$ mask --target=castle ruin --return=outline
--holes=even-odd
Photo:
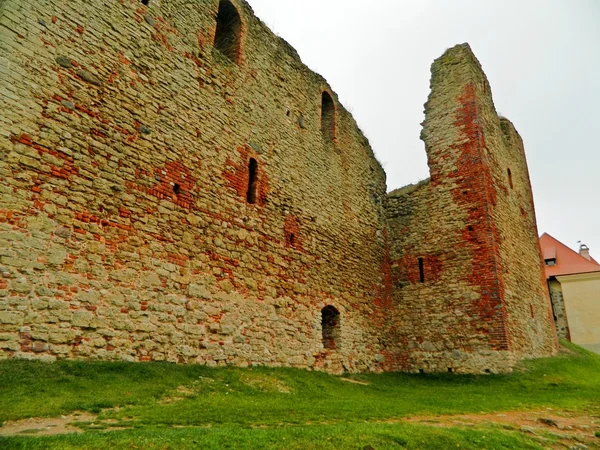
[[[451,48],[432,64],[431,89],[422,130],[431,178],[387,194],[385,174],[363,134],[324,79],[304,66],[294,49],[270,31],[243,0],[0,0],[0,357],[50,360],[74,358],[304,367],[330,371],[508,372],[519,359],[552,355],[558,346],[540,256],[532,196],[522,141],[511,123],[496,113],[487,79],[467,44]]]

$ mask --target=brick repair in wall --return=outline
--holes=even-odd
[[[0,72],[4,95],[0,97],[0,293],[0,357],[46,360],[78,358],[249,366],[292,366],[332,372],[390,371],[476,373],[509,372],[519,359],[552,355],[557,346],[547,288],[542,276],[534,209],[522,140],[511,122],[497,114],[484,72],[467,44],[455,45],[433,63],[422,134],[432,178],[387,193],[386,175],[359,127],[324,78],[304,66],[294,49],[265,26],[242,0],[173,0],[157,2],[81,0],[62,1],[4,0],[0,7],[0,53],[13,70]]]

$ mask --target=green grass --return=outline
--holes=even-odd
[[[241,368],[212,369],[203,366],[160,363],[134,363],[65,361],[52,364],[16,360],[0,361],[0,421],[39,416],[54,417],[76,411],[100,412],[98,420],[112,419],[116,423],[133,429],[106,433],[88,430],[85,434],[50,437],[17,437],[0,440],[0,448],[311,448],[446,448],[450,441],[453,448],[481,448],[485,434],[485,448],[538,448],[534,442],[500,429],[481,430],[441,429],[401,423],[381,423],[411,415],[470,413],[549,408],[567,410],[597,410],[600,403],[600,356],[566,343],[567,351],[556,357],[524,362],[514,374],[475,376],[449,374],[417,375],[395,373],[350,375],[346,377],[368,384],[355,384],[327,374],[293,369]],[[428,439],[439,444],[427,446]]]
[[[102,433],[96,432],[39,438],[27,437],[18,437],[7,439],[0,438],[0,447],[6,450],[13,449],[37,449],[58,448],[62,450],[75,449],[162,449],[263,449],[310,450],[341,449],[345,448],[371,450],[408,448],[413,449],[517,449],[543,449],[539,444],[514,432],[502,432],[494,429],[476,430],[432,428],[420,425],[394,424],[376,424],[349,424],[281,427],[273,429],[220,428],[151,429]]]

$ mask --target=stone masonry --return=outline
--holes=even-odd
[[[254,16],[248,4],[237,0],[0,0],[0,357],[49,360],[76,358],[305,367],[333,372],[398,370],[413,371],[507,372],[519,359],[551,355],[557,350],[549,297],[542,273],[532,197],[522,141],[509,120],[497,117],[486,77],[466,43],[448,50],[434,65],[423,133],[432,179],[386,194],[385,174],[363,134],[325,80],[303,65],[295,51]]]

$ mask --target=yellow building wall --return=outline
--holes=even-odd
[[[572,342],[573,342],[595,352],[600,353],[600,272],[593,272],[595,273],[560,276],[556,277],[561,284],[570,332]]]

